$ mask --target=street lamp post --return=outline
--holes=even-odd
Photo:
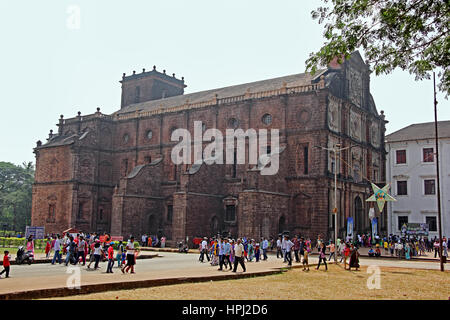
[[[340,148],[341,144],[337,143],[339,144],[335,144],[333,148],[327,148],[319,146],[318,147],[325,150],[330,151],[334,153],[335,162],[334,171],[334,207],[333,211],[334,217],[334,237],[335,253],[334,255],[335,263],[337,263],[337,223],[338,219],[337,198],[337,165],[338,153],[343,150],[348,149],[351,147]]]

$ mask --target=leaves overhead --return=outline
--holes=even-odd
[[[342,63],[342,57],[348,58],[352,52],[362,48],[366,58],[376,75],[391,73],[396,68],[407,70],[414,75],[416,80],[430,79],[432,71],[436,71],[439,79],[438,89],[445,93],[447,98],[450,93],[450,7],[449,0],[434,1],[430,0],[322,0],[325,5],[311,12],[313,19],[317,19],[320,24],[324,24],[324,35],[326,42],[318,52],[312,53],[306,62],[306,70],[314,73],[318,66],[325,66],[336,57],[340,57],[337,62]]]

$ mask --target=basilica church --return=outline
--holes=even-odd
[[[38,141],[34,151],[36,158],[36,170],[32,204],[32,226],[45,226],[45,233],[58,233],[70,227],[87,232],[108,232],[114,236],[164,235],[173,243],[184,239],[225,233],[234,237],[245,236],[254,238],[276,236],[282,232],[315,238],[320,234],[326,239],[334,237],[335,223],[340,237],[346,234],[347,218],[353,217],[355,232],[370,232],[369,203],[365,201],[371,194],[370,182],[383,183],[385,179],[385,159],[384,138],[386,121],[383,112],[378,112],[370,90],[370,68],[356,51],[344,63],[331,62],[328,67],[314,73],[299,73],[276,78],[185,94],[186,82],[155,68],[122,76],[120,109],[111,114],[103,114],[98,107],[95,113],[67,118],[60,115],[57,132],[51,131],[45,142]],[[171,134],[178,128],[188,129],[194,137],[194,121],[202,121],[204,131],[213,127],[223,132],[229,129],[279,129],[279,169],[275,175],[263,175],[258,165],[249,163],[250,152],[247,144],[245,163],[209,164],[175,164],[171,159],[172,148],[178,143],[171,140]],[[386,212],[377,212],[379,233],[386,231]],[[334,209],[335,172],[337,176],[337,214]],[[336,155],[328,150],[337,145],[343,150]],[[273,152],[268,138],[267,154]]]

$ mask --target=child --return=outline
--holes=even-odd
[[[1,273],[0,271],[0,278],[3,273],[7,273],[6,274],[5,278],[9,278],[10,266],[10,258],[9,251],[4,251],[3,265],[4,269]]]
[[[308,256],[308,250],[305,250],[303,256],[303,271],[309,271]],[[305,266],[306,264],[306,268]]]
[[[256,262],[259,262],[260,256],[260,244],[258,243],[256,243],[255,248],[255,254]]]
[[[52,239],[48,238],[46,244],[45,250],[46,256],[46,258],[48,258],[50,253],[51,247],[51,240]]]

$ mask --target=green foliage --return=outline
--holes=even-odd
[[[397,68],[408,71],[415,76],[415,80],[430,79],[431,72],[436,70],[439,80],[438,89],[445,93],[447,98],[450,92],[450,5],[448,0],[435,1],[431,0],[322,0],[325,6],[319,8],[311,13],[313,19],[318,19],[319,25],[325,22],[324,29],[325,44],[318,52],[312,53],[306,62],[306,70],[314,73],[318,66],[325,66],[336,57],[343,57],[348,58],[352,52],[362,48],[369,63],[376,74],[388,74]]]
[[[31,218],[32,185],[34,181],[34,167],[32,163],[23,163],[20,167],[8,162],[0,162],[0,227],[3,227],[3,224],[8,224],[8,227],[24,232],[26,225],[30,225]]]

